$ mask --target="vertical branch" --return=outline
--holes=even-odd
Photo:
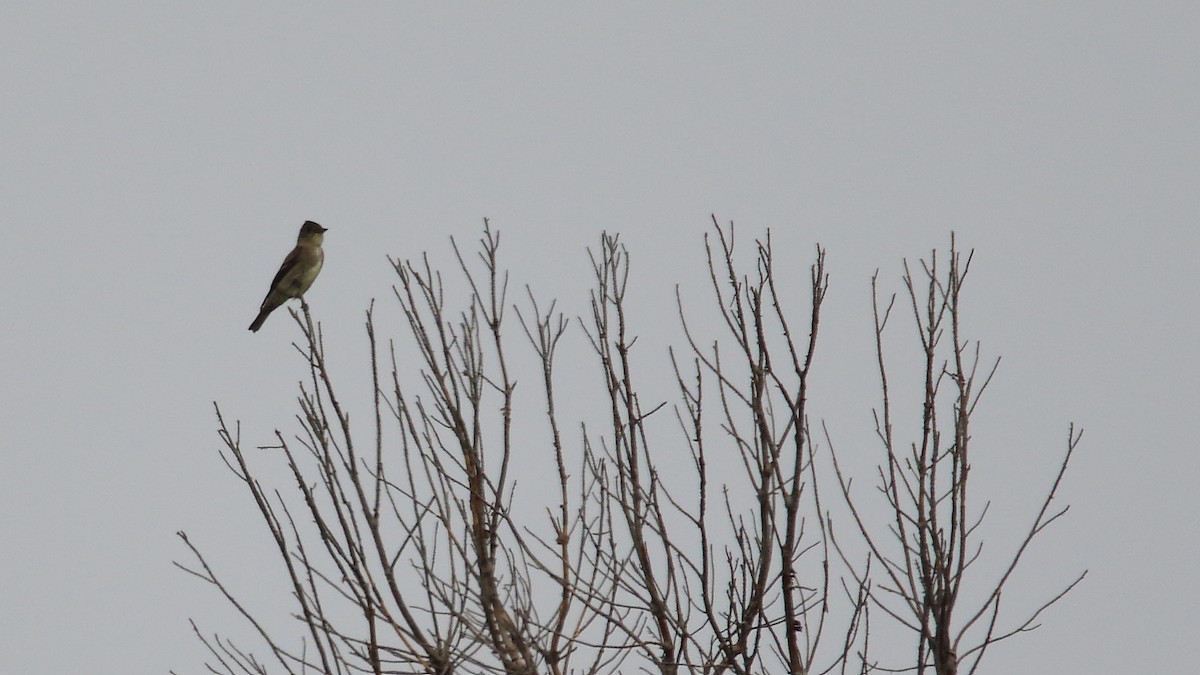
[[[652,463],[643,468],[645,435],[644,423],[648,414],[641,409],[633,382],[630,351],[636,339],[628,338],[625,308],[629,269],[627,252],[616,235],[602,236],[599,256],[592,254],[592,263],[597,285],[592,295],[592,323],[585,329],[602,367],[611,417],[612,441],[611,455],[615,462],[614,492],[609,493],[622,517],[631,542],[634,566],[629,571],[637,577],[637,591],[643,593],[644,609],[653,627],[653,640],[643,641],[636,630],[628,630],[629,636],[639,642],[662,674],[677,672],[679,646],[677,641],[678,619],[671,614],[670,586],[661,581],[650,552],[650,541],[658,536],[660,543],[668,544],[657,502],[652,493],[656,480]],[[616,559],[610,557],[610,579],[618,575]]]
[[[873,313],[875,318],[876,352],[882,395],[881,412],[876,411],[876,433],[884,448],[884,462],[879,469],[880,489],[894,518],[890,534],[895,541],[897,553],[887,553],[885,539],[866,524],[850,491],[850,483],[832,454],[843,497],[874,561],[891,582],[887,596],[871,591],[871,602],[917,635],[916,671],[920,673],[930,668],[938,675],[957,675],[964,658],[973,656],[972,673],[989,645],[1029,628],[1032,617],[1010,632],[997,632],[1000,596],[1029,542],[1066,509],[1046,518],[1046,508],[1055,494],[1077,440],[1072,429],[1067,456],[1032,528],[1007,565],[1007,569],[978,608],[968,609],[966,622],[956,619],[962,589],[971,578],[968,570],[982,549],[974,540],[988,508],[971,508],[970,420],[1000,361],[981,371],[979,342],[969,343],[962,329],[962,291],[974,253],[961,254],[952,235],[946,270],[939,269],[937,251],[921,263],[920,279],[905,262],[903,279],[915,322],[924,367],[920,435],[907,456],[902,455],[893,440],[892,398],[882,338],[895,298],[881,312],[876,275],[872,280]],[[947,443],[943,439],[939,410],[948,405],[954,427]],[[1033,615],[1059,600],[1082,579],[1082,574]],[[967,632],[984,617],[989,617],[982,635]],[[948,381],[949,392],[941,388]]]
[[[394,264],[400,274],[403,293],[397,292],[421,348],[426,384],[434,399],[439,423],[452,430],[463,476],[468,534],[467,549],[456,548],[470,558],[473,589],[462,589],[478,599],[478,616],[492,652],[510,674],[532,672],[534,665],[532,646],[505,601],[502,588],[518,590],[523,572],[512,564],[501,538],[500,524],[506,521],[507,474],[512,452],[511,426],[514,383],[509,378],[501,334],[507,281],[501,277],[497,256],[499,241],[486,222],[480,256],[487,274],[481,283],[472,273],[456,243],[451,240],[462,272],[471,289],[470,306],[453,325],[443,312],[441,280],[430,271],[427,262],[423,271],[410,264]],[[494,454],[499,467],[494,476],[489,473],[483,415],[485,395],[492,390],[501,397],[500,435]],[[452,496],[457,479],[449,476],[447,466],[434,459],[429,465],[449,504],[460,502]],[[489,377],[484,344],[489,343],[499,371],[496,377]],[[447,511],[440,516],[448,532],[454,521]],[[501,558],[509,560],[507,581],[501,576]],[[430,312],[428,320],[420,318],[423,310]],[[469,622],[468,614],[458,617]],[[526,608],[516,614],[527,615]]]
[[[570,638],[565,632],[571,609],[573,596],[580,588],[571,581],[579,572],[578,566],[583,560],[573,560],[570,547],[572,518],[568,475],[555,399],[553,374],[555,351],[567,328],[567,322],[563,314],[555,312],[555,303],[551,302],[545,313],[542,313],[531,290],[526,287],[534,319],[528,323],[518,309],[514,308],[526,335],[539,359],[546,405],[546,415],[549,422],[559,491],[558,515],[551,514],[550,520],[554,536],[553,545],[558,559],[557,578],[560,586],[559,601],[551,620],[550,645],[542,654],[553,674],[560,675],[569,669],[569,654],[564,654]]]
[[[745,470],[746,488],[753,493],[753,508],[744,514],[734,507],[726,484],[726,520],[735,542],[725,553],[727,577],[723,599],[715,597],[715,569],[708,555],[711,528],[706,520],[692,519],[704,551],[694,563],[705,616],[717,650],[714,672],[759,673],[768,648],[779,657],[779,669],[805,674],[816,666],[830,602],[830,533],[826,528],[806,416],[811,371],[818,340],[822,305],[828,289],[824,250],[818,246],[816,261],[811,267],[806,337],[796,335],[787,307],[789,293],[780,282],[770,233],[756,244],[756,266],[753,278],[738,271],[732,225],[727,231],[714,221],[714,234],[706,239],[710,279],[721,318],[737,358],[727,358],[717,343],[702,349],[686,320],[681,301],[679,311],[698,370],[697,385],[686,385],[676,364],[676,375],[688,415],[682,417],[705,496],[707,490],[701,409],[701,371],[713,377],[722,416],[720,428],[737,449]],[[819,553],[812,577],[806,578],[801,565],[803,555],[812,549]],[[852,650],[848,644],[834,651],[828,669],[845,662]],[[818,515],[815,537],[807,537],[804,526],[809,507]],[[850,609],[850,625],[856,625],[863,610],[860,602]]]

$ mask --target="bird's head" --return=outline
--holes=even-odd
[[[322,244],[323,234],[328,229],[313,221],[306,221],[301,227],[298,239],[298,243]]]

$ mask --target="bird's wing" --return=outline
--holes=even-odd
[[[277,273],[271,283],[269,293],[274,291],[279,287],[280,283],[299,263],[303,250],[301,246],[298,245],[291,250],[282,263]]]

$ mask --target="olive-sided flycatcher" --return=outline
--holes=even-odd
[[[322,248],[323,234],[328,230],[314,221],[306,221],[301,227],[295,248],[287,255],[272,282],[268,293],[263,301],[258,315],[249,327],[251,331],[258,331],[270,313],[289,299],[301,298],[311,285],[322,268],[324,255]]]

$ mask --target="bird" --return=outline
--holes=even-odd
[[[259,313],[248,329],[257,333],[270,313],[289,299],[302,297],[309,288],[322,268],[324,257],[324,253],[321,247],[326,228],[313,221],[307,221],[301,226],[295,248],[287,255],[271,283],[270,288],[261,305]]]

